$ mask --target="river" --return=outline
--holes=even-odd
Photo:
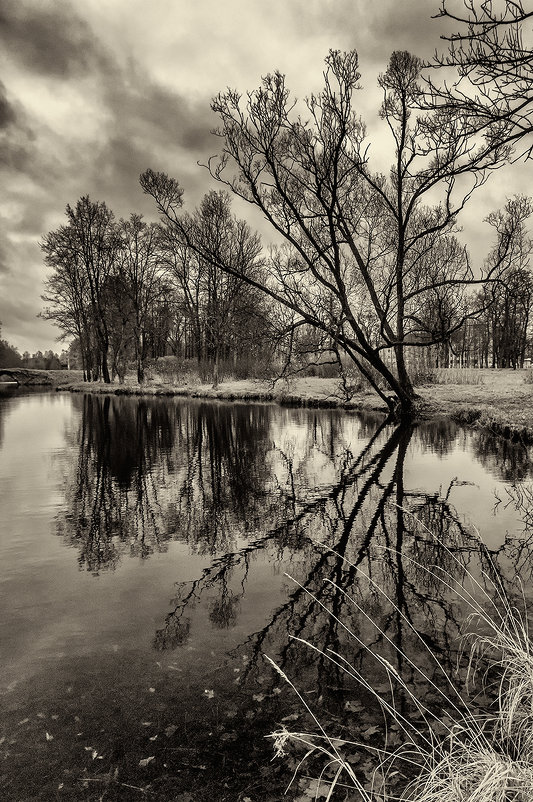
[[[307,705],[331,735],[380,744],[384,719],[370,691],[352,676],[356,671],[386,695],[389,680],[371,653],[380,653],[431,703],[431,694],[408,660],[421,659],[427,677],[441,684],[454,673],[469,608],[461,597],[467,585],[488,604],[498,588],[522,594],[529,603],[533,515],[530,453],[525,447],[445,421],[398,429],[385,424],[381,416],[279,406],[18,391],[0,395],[0,701],[0,797],[4,800],[212,800],[280,800],[297,762],[294,755],[272,761],[273,745],[266,736],[281,725],[303,731],[318,731]],[[294,781],[286,799],[311,798],[314,764],[305,765]],[[370,758],[353,746],[351,758],[367,772]],[[353,666],[350,676],[327,657],[339,654]],[[299,693],[273,668],[266,655],[287,675]],[[438,701],[436,717],[447,715]]]

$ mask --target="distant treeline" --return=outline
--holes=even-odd
[[[5,340],[0,340],[0,368],[14,368],[21,367],[39,370],[62,370],[68,368],[69,360],[68,354],[64,352],[60,355],[49,350],[44,352],[38,351],[32,355],[26,351],[22,356],[16,347],[12,346]]]
[[[136,369],[138,381],[143,382],[149,362],[171,355],[189,365],[196,363],[202,378],[216,382],[228,371],[239,378],[294,369],[341,371],[348,360],[333,338],[294,315],[260,288],[273,282],[275,266],[265,258],[259,236],[231,213],[229,196],[224,192],[210,192],[186,220],[188,238],[210,245],[205,254],[216,254],[216,258],[205,258],[170,226],[145,222],[137,213],[117,222],[107,204],[82,197],[74,208],[66,206],[67,223],[45,237],[42,246],[50,272],[46,285],[44,317],[55,322],[72,342],[68,354],[60,358],[50,352],[19,356],[13,351],[10,362],[31,367],[58,368],[68,360],[69,366],[82,369],[86,380],[123,380],[128,369]],[[421,370],[450,366],[523,367],[530,356],[533,282],[529,268],[530,243],[522,222],[531,212],[529,200],[515,199],[492,221],[498,232],[514,216],[516,253],[497,280],[469,293],[448,290],[429,297],[418,315],[430,337],[426,348],[414,348],[407,357],[413,377]],[[367,321],[368,339],[379,338]],[[219,266],[229,264],[233,274]]]
[[[74,208],[67,206],[67,224],[48,234],[42,244],[46,263],[51,269],[43,298],[47,304],[42,316],[55,322],[67,337],[73,338],[87,380],[123,378],[129,366],[135,366],[139,382],[144,381],[147,361],[168,355],[196,361],[207,368],[215,381],[225,364],[255,364],[269,360],[273,346],[272,332],[274,317],[264,295],[240,278],[232,277],[213,264],[201,259],[162,225],[147,223],[137,214],[117,222],[107,204],[82,197]],[[227,193],[210,193],[191,219],[204,235],[217,240],[216,247],[228,254],[246,275],[258,275],[263,269],[260,240],[247,226],[232,216]]]

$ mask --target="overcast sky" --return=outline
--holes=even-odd
[[[218,123],[210,108],[211,97],[228,86],[243,91],[257,87],[262,75],[277,69],[285,73],[295,95],[301,97],[320,88],[323,59],[330,48],[358,50],[364,90],[360,94],[361,110],[373,126],[380,101],[375,78],[385,68],[391,51],[403,49],[428,58],[439,44],[442,24],[430,18],[439,8],[436,0],[206,0],[0,0],[0,316],[2,336],[22,351],[61,350],[56,327],[36,317],[42,306],[40,296],[46,271],[38,244],[44,234],[65,222],[65,207],[88,193],[92,200],[104,200],[119,219],[136,210],[155,220],[153,204],[138,187],[138,175],[148,167],[170,173],[185,189],[185,204],[192,208],[212,185],[207,171],[196,164],[217,151],[218,140],[209,133]],[[528,191],[533,172],[529,166],[497,175],[463,219],[467,241],[486,245],[490,230],[480,222],[487,212],[504,204],[506,195]]]

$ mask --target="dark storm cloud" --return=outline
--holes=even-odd
[[[120,208],[127,198],[129,212],[138,209],[139,205],[146,211],[146,202],[138,184],[139,174],[149,167],[169,172],[182,182],[184,173],[192,180],[188,186],[196,186],[195,175],[198,175],[198,184],[205,182],[205,172],[196,163],[205,160],[216,150],[217,142],[210,132],[218,121],[210,108],[210,98],[194,101],[177,92],[153,82],[140,66],[131,63],[128,72],[118,70],[106,80],[104,102],[113,119],[108,127],[109,135],[99,152],[93,180],[98,182],[100,195],[114,199],[119,215],[129,213]]]
[[[67,2],[60,0],[42,3],[25,0],[3,0],[0,9],[0,41],[9,52],[11,57],[22,63],[28,68],[38,73],[59,77],[67,77],[81,74],[105,57],[87,23],[75,14]]]
[[[14,108],[7,98],[6,89],[3,83],[0,80],[0,131],[15,123],[16,119],[16,116]]]
[[[380,47],[388,54],[396,50],[406,50],[424,59],[431,59],[436,50],[442,52],[446,49],[446,44],[439,38],[447,32],[451,32],[453,25],[442,19],[434,18],[438,10],[437,3],[428,2],[419,4],[394,3],[390,5],[388,13],[379,16],[375,15],[371,17],[370,30],[374,41],[380,43]]]
[[[364,77],[364,64],[383,65],[384,71],[392,51],[407,50],[423,58],[431,58],[436,48],[444,49],[444,44],[438,39],[445,30],[443,21],[432,18],[437,14],[439,5],[438,0],[422,0],[410,3],[399,3],[395,0],[381,0],[377,3],[341,1],[329,4],[326,14],[323,1],[298,0],[288,7],[294,24],[304,36],[317,37],[325,33],[331,38],[331,48],[354,49],[359,52]],[[323,58],[327,53],[317,53],[317,58]]]
[[[148,204],[138,184],[139,174],[150,166],[172,172],[185,152],[185,160],[198,172],[196,161],[210,155],[212,150],[210,130],[215,123],[211,114],[209,98],[202,102],[189,100],[183,95],[154,81],[135,59],[130,57],[127,67],[93,35],[90,28],[66,2],[57,1],[40,5],[26,0],[5,0],[0,7],[0,43],[4,44],[16,63],[44,75],[51,82],[68,80],[72,92],[79,77],[91,77],[97,89],[96,94],[86,96],[88,107],[93,103],[96,118],[103,121],[96,141],[64,135],[60,128],[56,131],[21,105],[14,106],[0,84],[0,158],[2,170],[23,175],[39,189],[22,204],[18,218],[9,227],[20,234],[39,236],[48,229],[51,197],[59,212],[83,194],[105,201],[121,216],[138,209],[145,211]]]
[[[18,102],[12,100],[8,95],[5,85],[0,80],[0,172],[9,171],[20,173],[24,172],[29,162],[29,158],[33,136],[31,129],[28,123],[23,109]]]
[[[204,108],[188,102],[180,95],[150,81],[135,62],[131,61],[127,70],[119,66],[112,53],[106,50],[91,30],[87,22],[79,17],[67,3],[60,0],[42,5],[26,0],[4,0],[0,9],[0,39],[13,57],[32,69],[53,78],[75,78],[81,75],[98,75],[106,88],[104,101],[115,118],[118,129],[143,128],[150,131],[153,141],[172,140],[184,148],[202,152],[209,135],[209,98],[205,100]],[[0,86],[0,127],[2,123],[3,110],[7,120],[12,110],[9,105],[4,105]]]
[[[107,105],[115,120],[115,130],[119,132],[122,139],[129,138],[136,142],[142,142],[144,147],[179,147],[194,154],[203,155],[212,142],[211,130],[216,123],[216,119],[210,108],[210,98],[193,101],[188,99],[181,93],[156,83],[141,69],[139,64],[130,63],[129,71],[116,71],[107,82],[106,99]]]

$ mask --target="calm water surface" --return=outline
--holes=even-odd
[[[467,612],[454,589],[445,588],[426,568],[435,565],[449,572],[458,588],[469,583],[465,567],[492,596],[491,580],[503,583],[510,592],[522,582],[528,597],[531,584],[531,465],[528,450],[484,434],[465,431],[448,422],[395,430],[376,416],[253,405],[37,393],[0,395],[0,704],[0,798],[7,800],[175,799],[185,802],[280,799],[290,777],[286,761],[271,762],[272,746],[264,737],[285,720],[294,728],[315,728],[296,695],[263,657],[269,654],[290,677],[333,735],[352,736],[384,724],[369,695],[351,678],[291,635],[343,655],[379,688],[386,679],[361,643],[384,655],[413,683],[421,684],[390,643],[420,657],[422,637],[452,674],[455,669],[459,629]],[[287,798],[303,794],[297,781]],[[401,614],[386,601],[379,587],[397,604]]]

